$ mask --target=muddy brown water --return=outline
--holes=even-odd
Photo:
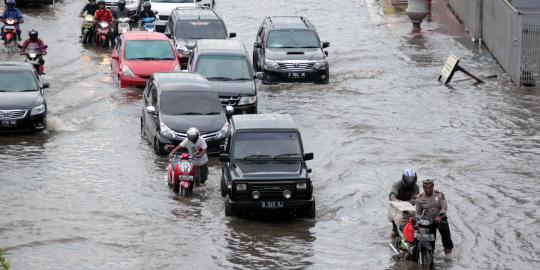
[[[422,34],[411,34],[409,22],[403,14],[385,16],[374,0],[287,0],[264,1],[218,0],[216,8],[232,31],[250,48],[261,20],[268,15],[304,15],[316,25],[322,39],[330,41],[331,84],[327,85],[293,84],[259,87],[260,112],[291,114],[301,130],[306,149],[315,153],[315,160],[310,161],[318,210],[316,220],[226,218],[219,190],[220,167],[217,160],[211,159],[210,178],[206,185],[196,190],[193,198],[179,198],[170,191],[164,179],[166,160],[155,156],[139,135],[139,119],[142,107],[140,89],[118,89],[111,78],[109,53],[104,50],[83,47],[78,40],[80,20],[76,15],[85,1],[65,0],[50,8],[23,8],[26,20],[21,29],[37,28],[49,47],[45,79],[53,86],[46,91],[49,108],[49,129],[41,134],[0,137],[0,243],[14,269],[417,269],[414,264],[395,260],[388,244],[391,227],[386,218],[387,195],[391,185],[406,167],[416,168],[421,178],[436,177],[436,188],[444,191],[449,201],[450,226],[456,248],[452,262],[444,262],[439,239],[435,260],[437,269],[537,269],[540,262],[540,225],[538,212],[540,185],[540,90],[513,87],[486,50],[478,50],[466,39],[446,34],[444,26],[433,22],[425,25]],[[501,75],[477,86],[460,74],[450,86],[441,86],[435,79],[450,51],[456,54],[466,66],[481,76]],[[23,58],[2,52],[1,61],[19,61]]]

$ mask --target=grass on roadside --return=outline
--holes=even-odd
[[[9,261],[5,258],[3,249],[0,246],[0,270],[8,270],[10,269],[10,265]]]

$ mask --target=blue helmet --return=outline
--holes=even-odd
[[[14,0],[7,0],[6,3],[7,6],[8,4],[8,7],[11,7],[16,5],[16,1]]]
[[[413,188],[417,181],[417,172],[412,169],[407,169],[403,172],[402,179],[402,183],[404,187],[409,188]]]

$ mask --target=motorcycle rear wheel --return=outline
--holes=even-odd
[[[421,262],[423,269],[433,269],[433,251],[426,249],[423,248],[421,252]]]

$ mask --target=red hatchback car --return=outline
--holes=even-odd
[[[164,34],[156,32],[126,32],[121,35],[114,48],[111,55],[112,59],[111,64],[114,78],[121,88],[132,86],[145,86],[148,78],[157,72],[162,72],[181,71],[178,57],[170,40]]]

